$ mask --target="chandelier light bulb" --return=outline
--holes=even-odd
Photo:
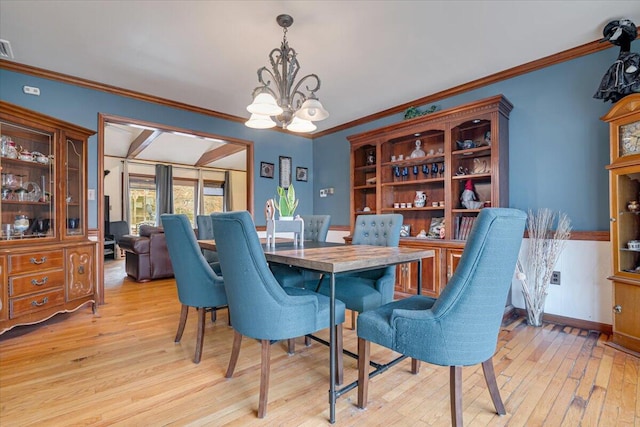
[[[319,100],[315,97],[311,97],[304,102],[300,108],[295,114],[295,116],[301,119],[305,120],[314,121],[318,121],[326,119],[330,115],[323,107]]]
[[[294,116],[294,117],[291,123],[287,125],[286,129],[292,132],[302,133],[306,133],[311,132],[317,129],[316,125],[311,122],[312,121],[304,120],[299,118]]]
[[[274,97],[270,94],[266,92],[262,92],[254,97],[253,103],[247,106],[247,110],[253,114],[257,114],[269,116],[275,116],[279,115],[283,113],[283,109],[278,105]]]
[[[265,129],[272,128],[276,126],[276,122],[272,120],[270,116],[266,115],[257,114],[253,113],[250,118],[245,124],[248,127],[256,129]]]

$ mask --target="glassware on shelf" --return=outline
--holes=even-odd
[[[3,186],[13,191],[17,190],[23,186],[22,180],[23,176],[10,173],[2,174]]]
[[[418,165],[414,165],[412,169],[413,174],[416,180],[418,178],[419,170],[419,169]]]
[[[438,173],[439,168],[438,167],[437,163],[433,162],[435,163],[432,164],[431,171],[432,178],[436,178]]]
[[[27,216],[28,215],[20,214],[22,215],[17,215],[15,216],[15,220],[13,226],[14,230],[19,233],[24,233],[29,227],[29,220]]]
[[[422,167],[422,173],[424,174],[425,178],[428,178],[429,176],[429,165],[427,164],[423,164]]]
[[[10,137],[6,136],[2,136],[0,146],[0,156],[15,159],[18,157],[18,152],[16,148],[15,144]]]
[[[440,177],[444,177],[445,165],[443,161],[440,165],[439,171]]]
[[[407,180],[409,173],[408,167],[406,165],[402,170],[402,177],[403,181],[406,180]]]
[[[401,175],[401,174],[399,166],[393,166],[393,173],[396,180],[400,180],[399,179]]]

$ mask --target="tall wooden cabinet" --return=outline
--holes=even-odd
[[[513,105],[500,95],[348,137],[351,147],[351,195],[350,199],[351,229],[357,216],[365,214],[402,213],[409,235],[401,238],[401,245],[432,249],[437,256],[423,262],[424,295],[437,296],[453,273],[463,249],[467,233],[480,210],[487,206],[508,206],[508,117]],[[416,271],[414,265],[398,266],[396,291],[404,293],[415,293]],[[474,204],[462,205],[461,196],[467,185],[471,186],[477,199]],[[415,205],[421,191],[426,196],[425,206]],[[430,237],[425,239],[418,236],[422,230]]]
[[[96,298],[96,243],[89,240],[87,232],[87,154],[88,138],[95,133],[89,130],[0,100],[0,164],[2,176],[2,195],[0,201],[0,334],[16,326],[40,322],[58,313],[72,311],[90,303],[95,311]]]
[[[602,119],[610,124],[610,145],[611,163],[607,167],[610,177],[611,242],[613,265],[613,274],[609,277],[613,285],[613,334],[610,342],[614,345],[640,353],[640,209],[637,205],[640,200],[640,94],[634,94],[626,97],[617,102]]]

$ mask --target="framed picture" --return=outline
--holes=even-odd
[[[270,178],[273,179],[274,175],[274,164],[272,163],[265,162],[261,162],[260,167],[260,177]]]
[[[402,225],[401,226],[400,233],[400,237],[409,237],[410,235],[410,228],[411,228],[410,224],[404,224]]]
[[[286,189],[290,186],[292,178],[292,161],[291,157],[281,156],[279,158],[279,184],[282,188]]]
[[[296,167],[296,181],[302,181],[306,182],[308,179],[308,169],[303,167]]]

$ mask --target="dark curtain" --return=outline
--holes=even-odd
[[[155,167],[155,172],[156,176],[155,180],[156,184],[156,224],[160,224],[160,215],[164,213],[173,213],[174,206],[173,201],[172,180],[173,182],[172,173],[172,166],[170,165],[157,164]]]
[[[225,180],[223,185],[224,197],[223,211],[228,211],[232,210],[231,201],[231,190],[230,173],[229,171],[225,171]]]

